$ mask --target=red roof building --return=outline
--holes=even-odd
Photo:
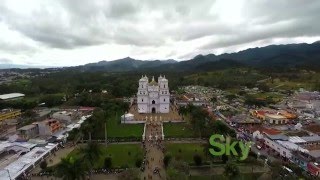
[[[307,169],[309,173],[315,176],[320,176],[320,165],[316,163],[312,162],[309,162],[307,165]]]

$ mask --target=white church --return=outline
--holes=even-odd
[[[161,74],[158,78],[158,82],[156,82],[153,76],[151,82],[149,82],[149,80],[147,76],[142,76],[142,77],[139,81],[139,86],[137,94],[137,98],[138,112],[141,113],[169,113],[170,105],[170,96],[168,84],[168,80],[167,80],[164,75],[162,78]]]

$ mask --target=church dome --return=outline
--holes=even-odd
[[[153,76],[151,83],[150,81],[149,85],[154,86],[158,85],[158,84],[155,80]]]

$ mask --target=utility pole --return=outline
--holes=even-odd
[[[104,126],[105,135],[105,143],[107,146],[107,128],[106,121],[104,125],[105,127]]]

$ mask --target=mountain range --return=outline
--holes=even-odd
[[[298,44],[277,45],[273,45],[262,47],[252,48],[233,53],[227,53],[219,55],[212,54],[204,55],[198,55],[189,60],[181,61],[177,61],[172,59],[166,60],[139,60],[128,57],[121,59],[110,61],[106,61],[106,60],[79,66],[71,67],[66,67],[69,69],[84,71],[99,71],[114,72],[137,71],[207,71],[214,70],[237,67],[273,68],[273,69],[296,68],[303,67],[301,68],[320,69],[320,40],[311,44],[304,43]],[[7,68],[32,68],[27,66],[22,66],[20,67],[16,65],[0,64],[0,69]]]
[[[227,53],[219,55],[212,54],[204,55],[198,55],[191,59],[183,61],[169,60],[148,60],[148,61],[133,59],[129,57],[111,61],[101,61],[96,63],[92,63],[81,66],[73,67],[74,68],[83,71],[105,71],[112,72],[135,71],[147,70],[158,71],[206,71],[236,67],[275,68],[273,69],[296,68],[302,67],[303,68],[320,69],[320,40],[311,44],[304,43],[298,44],[276,45],[269,45],[271,46],[253,48],[233,53]]]

